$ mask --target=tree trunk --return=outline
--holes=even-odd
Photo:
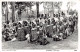
[[[9,20],[8,22],[8,2],[6,2],[7,6],[6,4],[6,12],[5,21],[8,25]]]
[[[14,13],[15,9],[14,4],[16,3],[12,2],[12,22],[16,21],[15,20],[15,14],[14,16],[15,11]]]
[[[52,6],[53,16],[54,18],[54,8],[53,3],[52,1]]]
[[[46,8],[45,7],[45,3],[43,3],[44,13],[44,18],[45,16],[46,12],[45,14]]]
[[[47,18],[49,18],[49,8],[47,8],[48,13],[47,14]]]
[[[31,5],[30,7],[30,18],[31,16]]]
[[[45,7],[44,9],[44,17],[45,15]]]
[[[28,6],[27,8],[27,16],[28,14]]]
[[[36,6],[37,12],[37,19],[39,16],[39,2],[36,2]]]

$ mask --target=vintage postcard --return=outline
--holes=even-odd
[[[1,49],[3,51],[9,51],[26,50],[46,50],[50,51],[51,50],[55,51],[64,50],[71,50],[78,51],[79,47],[79,32],[78,34],[79,27],[78,23],[79,18],[79,14],[80,6],[79,8],[80,1],[78,0],[53,0],[49,1],[49,0],[48,1],[44,0],[40,1],[35,0],[33,1],[34,0],[26,1],[28,0],[22,1],[15,1],[17,0],[11,1],[6,1],[8,0],[4,1],[5,0],[1,1],[1,19],[2,17],[1,22],[2,20],[1,27],[2,25],[1,30],[2,28],[1,33],[1,44],[2,42]]]

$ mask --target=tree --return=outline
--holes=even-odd
[[[15,14],[14,16],[15,10],[15,3],[14,2],[10,2],[12,3],[12,22],[15,22]]]
[[[8,17],[8,2],[2,2],[2,6],[3,8],[6,7],[6,11],[4,12],[6,12],[5,17],[5,21],[8,25],[9,22]]]
[[[20,17],[22,12],[21,11],[25,9],[26,6],[30,8],[30,12],[31,12],[31,8],[34,4],[34,2],[18,2],[14,3],[16,4],[16,9],[20,10],[18,11],[19,13],[19,17]],[[28,8],[27,11],[28,13]]]
[[[24,4],[28,7],[30,8],[30,13],[33,11],[31,10],[33,5],[35,5],[35,2],[25,2]],[[27,8],[27,12],[28,14],[28,10]]]
[[[37,12],[37,19],[39,16],[39,2],[36,2],[36,6]]]
[[[60,11],[62,3],[63,2],[53,2],[53,4],[54,8],[58,9],[58,13],[60,17]]]
[[[52,1],[52,7],[53,15],[54,17],[54,8],[53,3]]]
[[[44,2],[44,5],[43,6],[45,11],[47,8],[47,15],[48,13],[47,17],[49,17],[50,10],[52,13],[53,8],[52,10],[52,2]],[[46,11],[43,12],[46,13]]]
[[[17,19],[21,20],[21,13],[23,12],[21,12],[24,7],[22,6],[23,4],[23,2],[15,2],[15,10],[18,9],[18,13],[17,11],[18,15],[19,18]]]

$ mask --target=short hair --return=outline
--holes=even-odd
[[[6,28],[6,25],[4,25],[4,28]]]
[[[23,21],[24,26],[27,26],[27,21]]]
[[[18,26],[19,27],[21,27],[21,23],[19,21]]]
[[[13,23],[13,26],[17,26],[17,23]]]

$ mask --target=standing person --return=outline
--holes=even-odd
[[[56,37],[57,27],[56,25],[55,25],[53,25],[53,37],[52,35],[53,39],[55,35]]]
[[[51,20],[51,24],[55,25],[55,21],[53,17]]]
[[[45,23],[47,26],[47,19],[45,19]]]
[[[78,18],[77,14],[74,14],[73,17],[73,22],[74,28],[76,31],[77,27]]]
[[[73,27],[72,23],[72,19],[73,18],[69,17],[68,26],[70,27],[68,27],[70,31],[69,33],[71,36]]]
[[[50,25],[50,19],[48,19],[48,25]]]
[[[70,19],[69,21],[69,27],[70,27],[72,33],[74,32],[74,23],[73,23],[73,18]],[[72,16],[71,16],[72,17]]]
[[[36,21],[37,26],[39,26],[39,19],[38,18],[34,21]]]
[[[59,35],[58,36],[60,40],[63,40],[63,36],[64,28],[63,24],[60,20],[59,23],[59,33],[58,31]]]

